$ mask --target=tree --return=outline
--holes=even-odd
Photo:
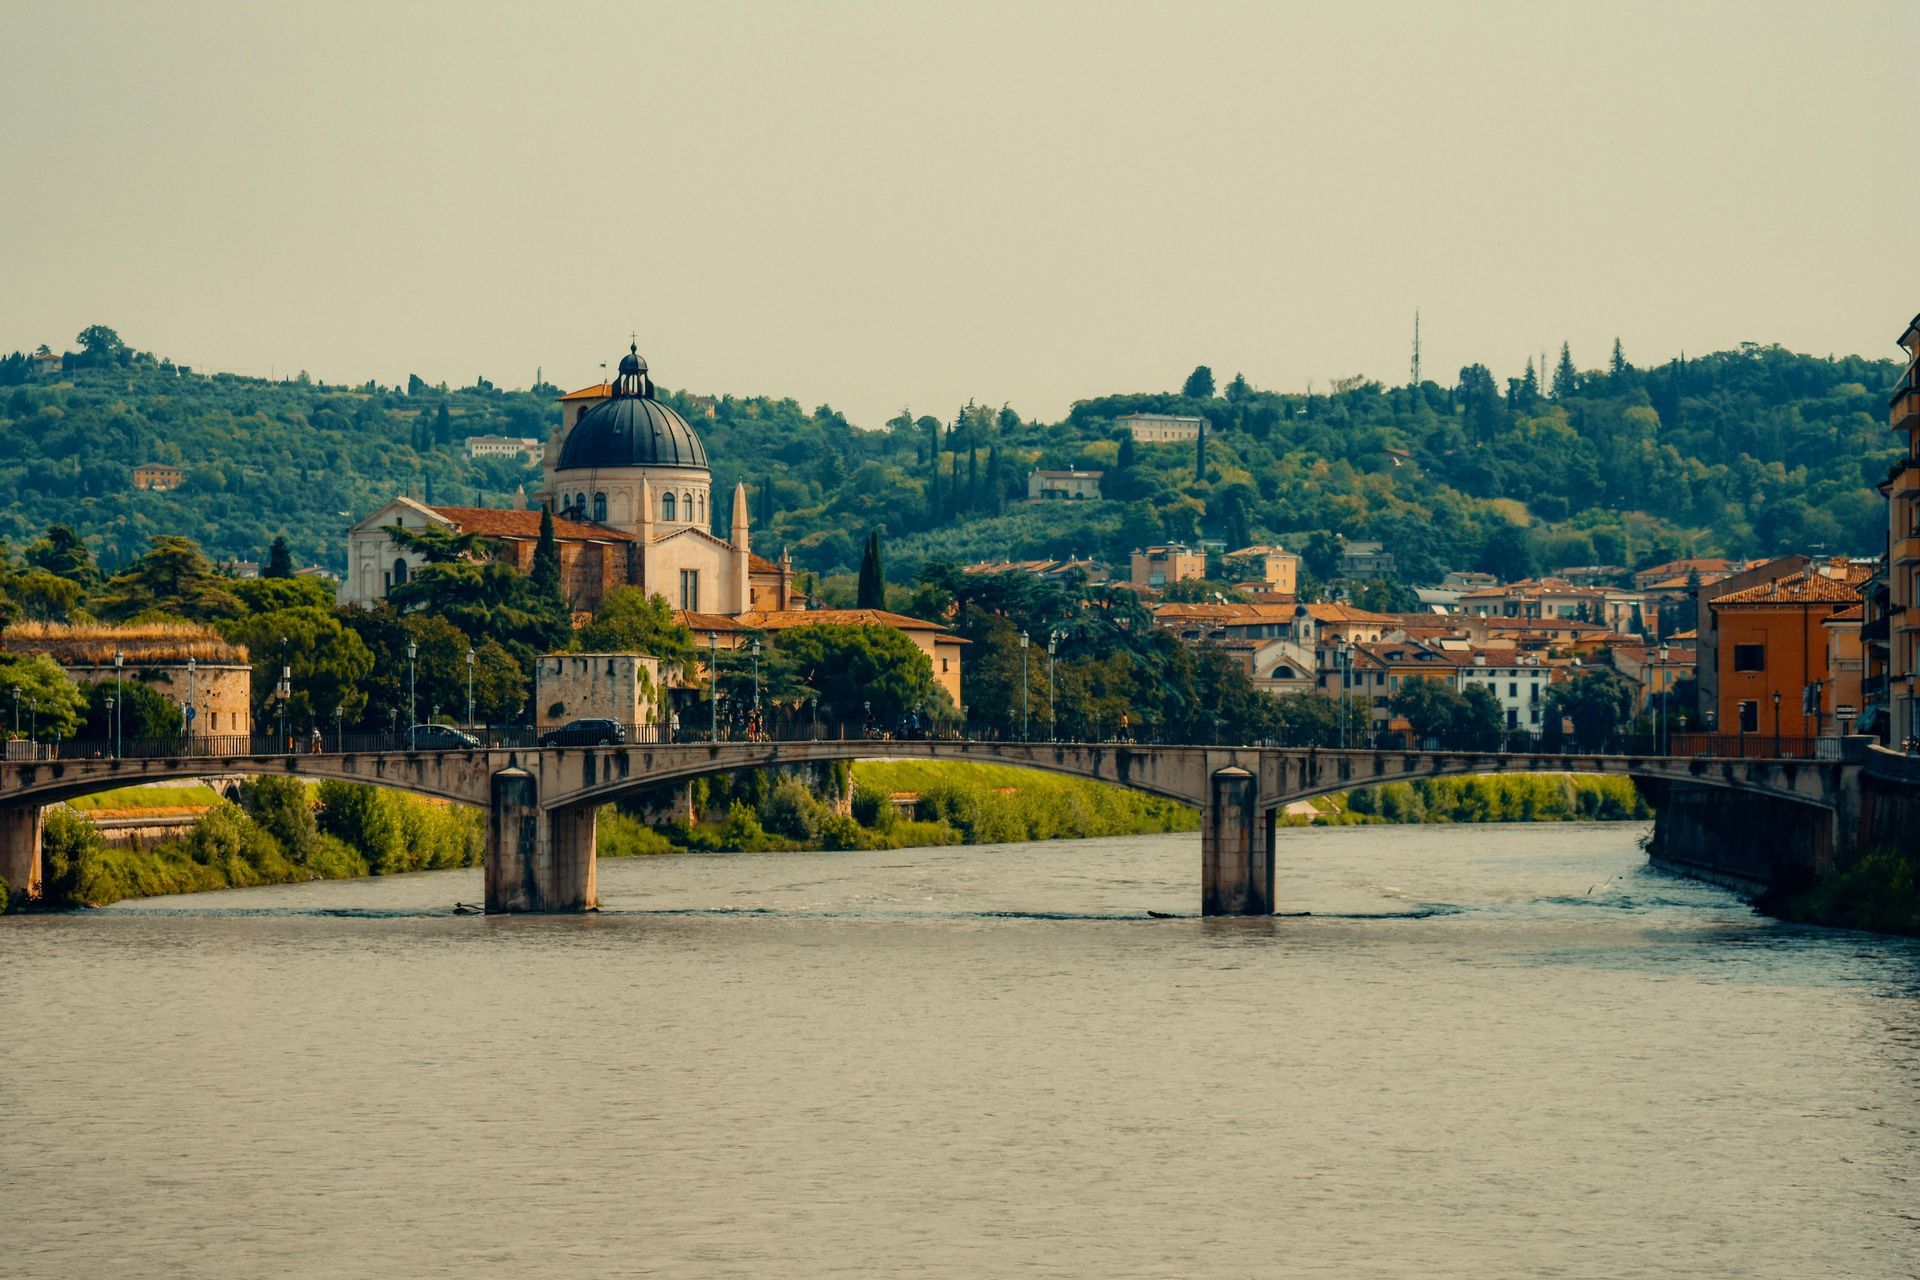
[[[1252,389],[1242,373],[1236,373],[1226,388],[1225,397],[1229,402],[1237,405],[1244,403],[1252,397]]]
[[[1458,389],[1464,424],[1470,439],[1483,444],[1492,438],[1502,424],[1504,416],[1498,390],[1490,371],[1480,363],[1461,368]]]
[[[1603,748],[1616,729],[1630,720],[1634,698],[1634,685],[1612,669],[1588,668],[1568,681],[1549,685],[1545,700],[1545,712],[1549,737],[1560,737],[1562,719],[1571,721],[1574,741],[1581,750],[1597,750]]]
[[[85,695],[63,669],[49,656],[41,654],[29,657],[9,656],[0,659],[0,710],[11,712],[14,703],[13,690],[19,689],[18,709],[21,737],[33,730],[38,741],[49,741],[73,737],[86,704]]]
[[[483,535],[472,532],[457,533],[443,526],[430,526],[414,529],[399,525],[383,526],[382,530],[396,545],[416,553],[428,564],[447,564],[493,553],[499,544]],[[543,534],[550,529],[549,521],[542,520]],[[538,547],[536,553],[536,568],[538,563]]]
[[[273,579],[285,579],[293,577],[293,569],[289,544],[284,536],[275,536],[269,550],[268,562],[262,574],[263,577]]]
[[[108,742],[114,738],[114,711],[118,713],[120,737],[123,742],[142,740],[177,740],[185,732],[184,710],[158,690],[135,679],[127,678],[121,681],[117,704],[112,711],[107,705],[115,696],[115,683],[111,679],[89,683],[82,689],[87,703],[84,722],[76,736]]]
[[[335,601],[335,593],[325,580],[312,576],[303,577],[236,579],[231,581],[228,588],[242,602],[247,612],[257,614],[303,607],[331,609]]]
[[[658,593],[648,593],[636,587],[622,586],[605,593],[596,609],[592,621],[575,633],[576,646],[583,652],[639,653],[659,659],[663,673],[672,668],[690,673],[699,649],[692,632],[677,620],[669,602]]]
[[[455,441],[455,430],[452,424],[446,402],[442,400],[437,406],[435,415],[433,431],[433,442],[443,445],[452,445]]]
[[[1338,534],[1323,530],[1317,530],[1308,536],[1301,549],[1302,559],[1309,572],[1316,578],[1324,582],[1329,581],[1339,576],[1344,550],[1344,540]]]
[[[1211,399],[1215,393],[1214,376],[1209,366],[1199,365],[1190,374],[1183,385],[1182,394],[1188,398],[1199,399]]]
[[[554,531],[552,512],[550,505],[543,505],[537,541],[530,572],[531,583],[535,594],[542,598],[563,599],[561,587],[561,567]]]
[[[114,329],[108,326],[95,324],[85,328],[76,336],[76,340],[89,364],[94,365],[123,362],[128,350],[127,346]]]
[[[24,557],[26,562],[56,576],[67,579],[90,591],[99,588],[103,577],[92,554],[78,533],[67,524],[53,524],[48,527],[44,537],[28,545]]]
[[[527,702],[529,683],[526,672],[510,652],[496,640],[488,639],[476,648],[473,672],[474,713],[482,723],[493,724],[517,721]]]
[[[950,719],[957,713],[945,691],[934,682],[931,658],[902,631],[883,625],[844,626],[818,625],[783,630],[773,635],[772,646],[802,681],[817,694],[822,718],[862,723],[869,703],[875,723],[896,723],[917,709],[924,718]]]
[[[1537,548],[1530,528],[1499,519],[1489,534],[1476,564],[1480,571],[1492,574],[1502,582],[1520,581],[1533,577],[1537,562]]]
[[[879,531],[870,532],[860,565],[857,604],[859,608],[884,610],[886,606],[885,590],[886,586],[883,568]]]
[[[420,613],[442,617],[466,636],[490,636],[504,645],[523,666],[531,666],[533,659],[566,643],[571,634],[571,613],[556,588],[551,594],[541,591],[537,579],[498,561],[461,561],[447,564],[426,564],[389,592],[389,600],[402,614]]]
[[[1579,391],[1579,374],[1571,356],[1569,344],[1563,341],[1561,353],[1552,378],[1550,397],[1556,401],[1562,401],[1570,398]]]
[[[127,568],[110,579],[97,603],[99,613],[112,620],[123,621],[148,613],[205,621],[232,617],[242,612],[242,604],[194,541],[181,536],[161,535],[149,539],[151,549]]]
[[[247,646],[254,667],[252,684],[257,722],[264,723],[279,713],[276,695],[283,664],[291,669],[291,695],[287,707],[288,726],[316,726],[333,721],[337,710],[347,724],[357,722],[367,702],[361,685],[374,670],[374,654],[331,608],[306,604],[293,608],[254,614],[222,623],[219,630],[229,642]]]

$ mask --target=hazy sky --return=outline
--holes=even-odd
[[[89,322],[113,324],[130,343],[204,368],[399,383],[412,371],[433,381],[586,384],[635,330],[660,382],[696,390],[789,395],[875,426],[904,404],[945,417],[969,397],[1050,418],[1086,394],[1176,387],[1196,362],[1282,390],[1358,373],[1403,382],[1415,307],[1422,311],[1425,371],[1444,382],[1477,359],[1503,377],[1566,338],[1583,365],[1601,364],[1616,334],[1641,363],[1756,339],[1816,353],[1893,354],[1891,340],[1920,306],[1914,235],[1920,207],[1920,3],[1108,4],[414,4],[0,3],[0,120],[6,123],[0,226],[0,350],[66,343]]]

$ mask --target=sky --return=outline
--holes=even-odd
[[[66,345],[89,323],[199,369],[360,382],[592,383],[635,333],[659,383],[700,392],[788,396],[876,427],[904,407],[945,418],[970,399],[1051,420],[1088,395],[1177,388],[1195,364],[1281,391],[1356,375],[1404,383],[1419,310],[1425,375],[1445,383],[1475,361],[1504,378],[1565,340],[1583,367],[1602,366],[1617,336],[1637,364],[1756,341],[1813,353],[1887,355],[1920,301],[1913,236],[1920,205],[1920,3],[1205,3],[457,3],[0,3],[0,120],[7,122],[0,217],[0,351]]]

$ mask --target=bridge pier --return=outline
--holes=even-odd
[[[485,906],[489,913],[577,913],[596,908],[596,808],[590,804],[554,810],[540,809],[538,779],[525,769],[510,767],[491,775],[484,864]]]
[[[42,896],[44,869],[42,855],[42,839],[44,824],[44,809],[35,803],[0,808],[0,879],[4,879],[10,896],[16,900],[37,899]]]
[[[1208,780],[1208,800],[1202,818],[1202,915],[1207,916],[1236,915],[1253,916],[1272,915],[1274,908],[1274,890],[1276,811],[1261,805],[1258,779],[1246,769],[1231,767],[1215,771]]]

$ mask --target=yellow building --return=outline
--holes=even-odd
[[[191,721],[190,730],[195,737],[249,735],[252,730],[252,668],[247,648],[230,644],[208,628],[178,623],[142,623],[123,626],[23,622],[0,633],[0,649],[10,654],[48,654],[79,685],[114,681],[117,672],[122,682],[146,684],[174,702]]]
[[[1203,553],[1180,545],[1151,546],[1131,553],[1130,585],[1137,589],[1158,590],[1177,582],[1204,578],[1206,574],[1206,558]]]

